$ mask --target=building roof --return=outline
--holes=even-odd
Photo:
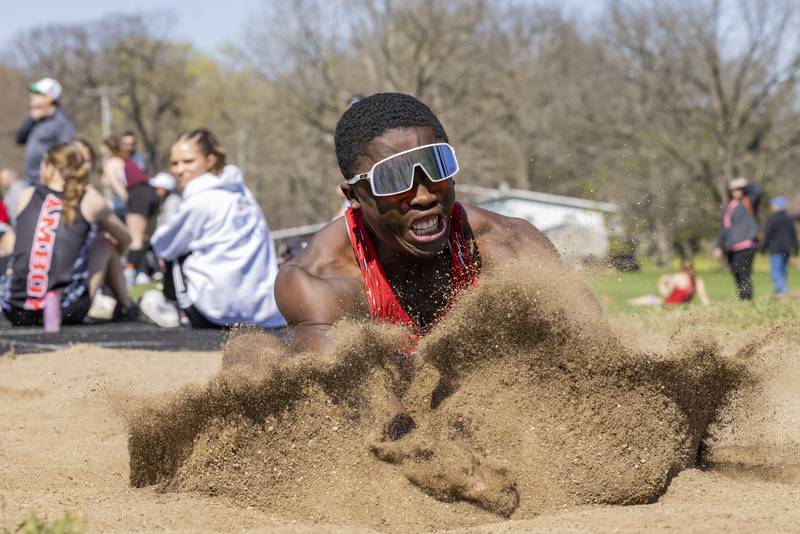
[[[474,203],[481,203],[493,200],[512,199],[520,199],[540,203],[610,213],[616,213],[619,209],[616,204],[558,195],[505,187],[496,189],[471,185],[459,184],[455,187],[459,196],[466,196]]]

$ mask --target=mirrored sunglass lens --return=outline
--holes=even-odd
[[[457,165],[453,151],[448,145],[437,145],[423,149],[425,154],[421,154],[418,160],[420,164],[424,167],[431,180],[436,181],[444,180],[454,175],[457,169]]]
[[[457,172],[458,168],[457,162],[455,157],[454,150],[450,146],[442,145],[436,149],[439,150],[440,160],[446,176],[451,177]]]
[[[373,171],[373,180],[374,192],[379,195],[388,195],[395,194],[409,190],[412,186],[415,166],[420,163],[432,181],[442,181],[451,177],[457,172],[457,164],[453,149],[448,145],[442,144],[423,148],[401,155],[397,156],[382,163]]]
[[[389,160],[376,167],[373,173],[373,182],[374,192],[379,195],[387,195],[394,194],[408,190],[412,183],[413,178],[412,165],[407,158],[401,157]]]

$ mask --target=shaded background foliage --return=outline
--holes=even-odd
[[[168,12],[116,15],[80,24],[42,27],[20,34],[5,53],[0,82],[9,91],[0,104],[0,157],[3,164],[19,165],[22,157],[10,138],[25,109],[24,81],[50,74],[66,87],[64,103],[86,138],[100,142],[98,87],[110,90],[115,129],[135,128],[154,170],[167,169],[169,144],[182,129],[206,124],[221,137],[233,161],[242,167],[273,228],[322,221],[335,213],[339,201],[334,191],[340,177],[333,150],[333,129],[352,97],[382,91],[407,91],[429,104],[443,121],[462,162],[461,182],[490,186],[511,186],[620,203],[627,232],[645,241],[660,261],[668,258],[676,248],[713,237],[726,179],[741,174],[761,181],[770,193],[791,193],[797,189],[795,171],[800,161],[798,6],[789,0],[612,0],[590,21],[551,5],[531,2],[472,0],[289,0],[264,2],[262,13],[243,28],[243,41],[210,55],[169,37],[175,18]]]

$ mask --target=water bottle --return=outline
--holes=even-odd
[[[60,330],[61,322],[61,299],[59,291],[51,290],[46,293],[44,304],[44,328],[45,332],[57,332]]]
[[[124,267],[123,272],[126,284],[126,287],[130,288],[135,284],[136,270],[132,263],[127,263]]]

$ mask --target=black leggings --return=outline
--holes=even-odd
[[[3,312],[9,322],[16,326],[42,326],[44,314],[43,310],[29,310],[9,304],[3,310]],[[87,288],[81,296],[69,306],[61,308],[61,324],[66,325],[73,325],[82,323],[91,306],[91,299]]]
[[[728,252],[727,257],[737,290],[738,298],[742,300],[752,300],[753,293],[752,280],[751,276],[754,257],[756,252],[755,248],[752,248],[734,252]]]
[[[187,303],[188,298],[185,294],[185,277],[183,277],[182,264],[186,257],[182,257],[175,262],[165,262],[164,293],[166,299],[179,302]],[[184,307],[179,306],[186,315],[192,327],[196,329],[228,329],[229,325],[221,325],[211,321],[192,305]],[[183,290],[181,296],[178,295],[179,288]],[[176,277],[181,277],[181,280],[175,280]]]

